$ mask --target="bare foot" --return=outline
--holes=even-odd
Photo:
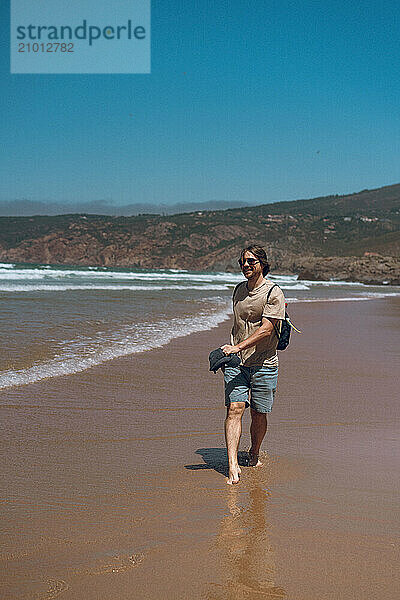
[[[259,458],[258,454],[253,454],[250,449],[247,456],[249,456],[248,461],[248,465],[252,467],[258,467],[262,466],[262,462],[259,459]]]
[[[227,484],[230,485],[234,485],[239,483],[240,479],[241,471],[239,467],[238,466],[235,470],[231,472],[230,470],[229,475],[229,476],[227,479]]]

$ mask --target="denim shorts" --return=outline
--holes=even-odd
[[[251,367],[241,366],[236,367],[226,367],[224,372],[225,392],[225,405],[229,406],[231,402],[246,402],[246,407],[250,405],[256,411],[262,413],[267,413],[271,412],[277,385],[278,371],[278,367],[258,366]]]

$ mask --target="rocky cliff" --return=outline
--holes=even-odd
[[[217,211],[200,211],[169,216],[143,215],[132,217],[115,217],[96,215],[71,215],[0,218],[0,261],[7,262],[141,267],[146,268],[179,268],[199,270],[237,269],[237,259],[241,248],[249,243],[260,243],[268,249],[272,268],[277,272],[297,273],[304,279],[339,279],[377,283],[400,284],[400,185],[374,190],[367,190],[358,194]]]

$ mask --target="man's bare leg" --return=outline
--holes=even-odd
[[[249,453],[249,466],[261,466],[262,464],[258,458],[261,445],[266,433],[267,429],[267,414],[258,412],[251,407],[251,425],[250,429],[251,439],[252,444]]]
[[[238,463],[238,458],[237,456],[242,427],[242,416],[245,409],[245,402],[233,402],[228,406],[225,422],[225,437],[227,449],[229,469],[229,473],[227,483],[231,485],[239,483],[239,477],[241,472]]]

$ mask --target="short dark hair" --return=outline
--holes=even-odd
[[[240,258],[243,262],[243,258],[246,251],[251,252],[260,262],[262,266],[263,270],[263,274],[264,276],[269,273],[270,267],[265,249],[258,245],[249,245],[241,251]]]

